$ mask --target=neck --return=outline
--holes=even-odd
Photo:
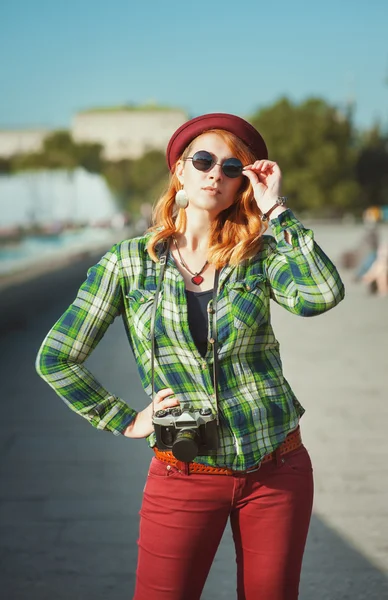
[[[207,251],[208,247],[209,235],[211,225],[213,220],[207,211],[200,210],[196,210],[189,206],[186,210],[186,228],[184,232],[176,235],[176,237],[180,243],[179,245],[186,248],[191,251]]]

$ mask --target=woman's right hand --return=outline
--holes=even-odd
[[[152,420],[152,414],[159,410],[168,408],[179,405],[179,401],[175,397],[171,397],[174,393],[171,388],[167,388],[159,391],[155,396],[152,402],[142,411],[137,414],[135,418],[127,428],[124,433],[124,436],[131,438],[143,438],[149,436],[154,430],[154,426]]]

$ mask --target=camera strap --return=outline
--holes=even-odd
[[[155,391],[155,334],[154,336],[156,312],[161,288],[165,273],[167,258],[171,242],[170,238],[166,243],[165,247],[160,256],[159,262],[160,266],[160,271],[151,313],[150,333],[151,337],[151,374],[152,396],[152,400],[154,399]],[[215,270],[211,315],[212,313],[212,335],[213,359],[213,386],[216,403],[216,415],[218,424],[218,409],[219,401],[218,386],[219,374],[218,351],[217,320],[217,302],[218,292],[219,270]],[[154,415],[154,406],[152,401],[152,418]]]
[[[217,268],[215,271],[214,282],[213,294],[212,313],[213,317],[212,322],[213,358],[213,386],[216,403],[216,407],[217,425],[219,422],[218,414],[219,398],[218,388],[219,374],[218,347],[217,318],[217,305],[218,291],[219,271]]]
[[[160,257],[159,261],[160,267],[160,271],[154,299],[152,308],[150,328],[151,342],[151,366],[152,404],[152,419],[154,415],[154,406],[153,401],[155,393],[155,367],[154,363],[155,355],[155,337],[154,333],[156,312],[157,308],[159,295],[164,277],[169,249],[170,245],[170,240],[168,240],[165,248]]]

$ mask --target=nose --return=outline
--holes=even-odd
[[[221,179],[222,177],[222,165],[219,163],[215,163],[209,172],[210,176],[211,179],[217,181]]]

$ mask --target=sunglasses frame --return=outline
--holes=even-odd
[[[201,172],[207,172],[211,170],[215,165],[220,165],[223,173],[227,177],[231,179],[235,179],[241,176],[243,171],[244,167],[240,160],[233,157],[226,159],[221,163],[217,163],[211,153],[207,151],[203,150],[198,150],[192,157],[188,157],[184,159],[184,161],[191,160],[194,167],[197,170]],[[204,169],[198,168],[193,161],[200,160],[195,158],[198,153],[203,153],[207,154],[210,158],[211,162],[208,168]],[[225,171],[224,167],[228,168],[227,162],[232,160],[239,162],[241,166],[241,170],[238,174],[234,175],[230,175]],[[238,168],[235,164],[233,168]],[[205,156],[202,160],[206,160]]]

